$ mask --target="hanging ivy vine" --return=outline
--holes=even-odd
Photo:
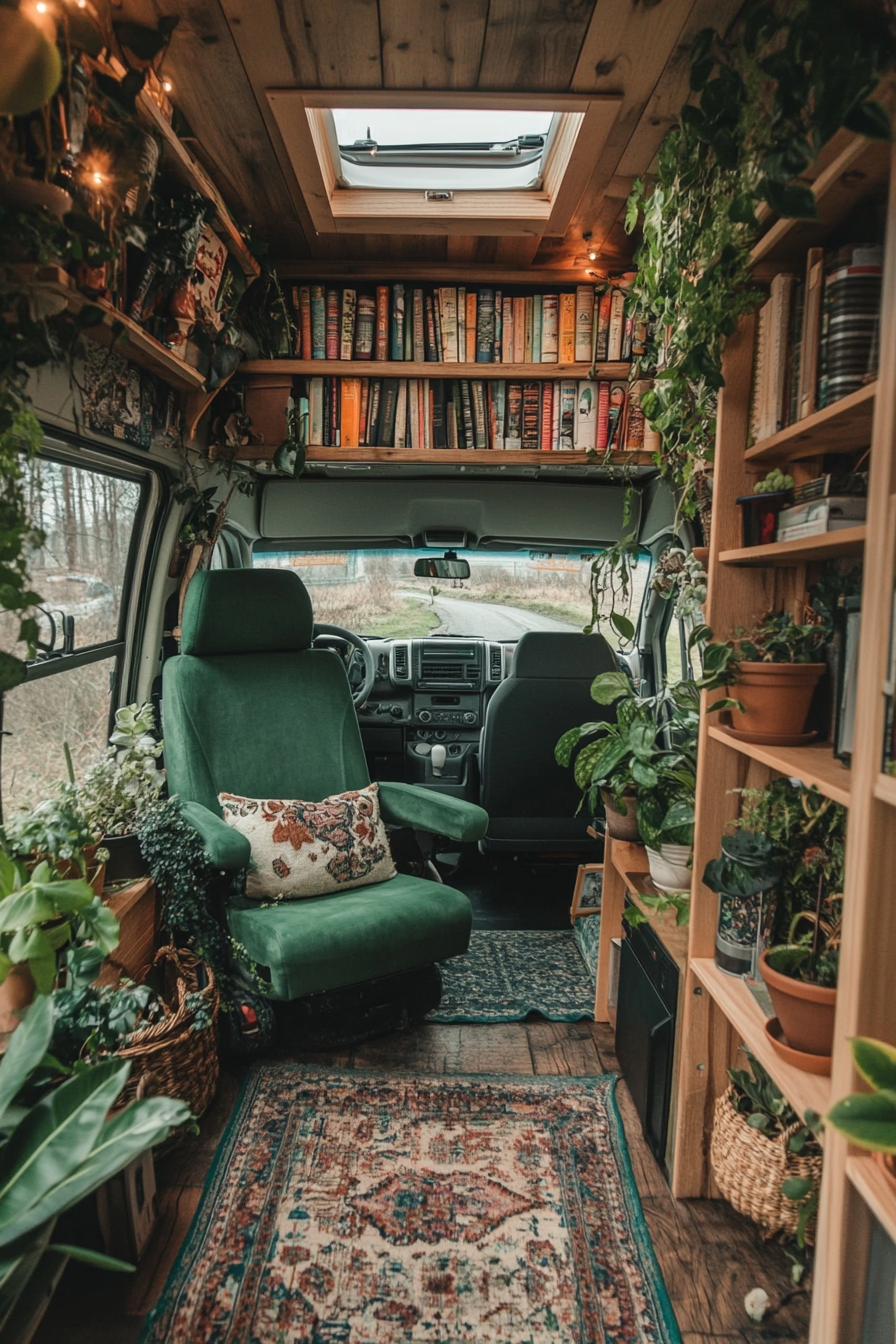
[[[709,27],[697,35],[691,52],[691,100],[681,110],[679,124],[662,142],[653,187],[638,178],[628,199],[625,226],[630,234],[641,220],[643,238],[634,257],[638,275],[630,290],[632,307],[651,324],[648,354],[631,369],[633,382],[656,370],[654,389],[641,397],[644,414],[663,442],[656,466],[682,493],[682,512],[691,517],[698,507],[693,486],[713,459],[717,394],[722,385],[722,351],[739,320],[761,297],[750,281],[750,251],[758,235],[757,207],[764,203],[781,217],[816,218],[815,195],[797,180],[840,126],[878,140],[891,138],[890,118],[882,105],[870,99],[883,75],[896,64],[892,0],[866,5],[833,0],[797,0],[773,4],[749,0],[729,41]]]

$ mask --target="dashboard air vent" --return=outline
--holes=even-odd
[[[397,644],[393,646],[393,678],[396,680],[410,680],[410,672],[409,649],[408,644]]]
[[[503,673],[503,648],[499,645],[490,645],[489,649],[490,661],[490,666],[489,677],[491,681],[501,681]]]
[[[457,682],[465,679],[463,663],[440,662],[422,663],[422,677],[424,681],[446,681]]]

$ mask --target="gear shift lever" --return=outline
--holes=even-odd
[[[431,758],[433,773],[436,776],[441,776],[446,759],[447,752],[445,746],[441,744],[434,744],[431,753]]]

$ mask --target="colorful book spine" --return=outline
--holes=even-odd
[[[343,377],[339,380],[341,384],[340,411],[340,446],[344,448],[359,447],[360,440],[361,379],[357,377]]]
[[[605,452],[608,446],[609,434],[610,384],[606,381],[601,381],[598,386],[596,441],[595,445],[598,452]]]
[[[357,295],[355,289],[344,289],[342,293],[341,310],[341,331],[339,356],[341,360],[351,360],[353,355],[355,332]]]
[[[312,359],[326,359],[326,309],[324,289],[322,285],[311,285],[310,289],[312,336]]]
[[[536,381],[526,381],[523,385],[522,428],[522,451],[538,451],[540,444],[540,384]]]
[[[555,385],[550,380],[542,383],[541,410],[540,439],[540,447],[542,451],[552,451],[553,414],[553,405]]]
[[[575,310],[576,298],[575,293],[565,292],[560,295],[559,318],[559,362],[564,363],[574,362],[575,354]]]
[[[401,283],[395,283],[392,287],[392,293],[390,327],[390,358],[394,361],[404,361],[404,323],[405,301],[405,286]],[[393,408],[392,419],[394,427],[394,410]],[[397,397],[397,388],[393,394]]]
[[[598,384],[584,379],[578,383],[576,400],[574,434],[574,443],[576,451],[594,451],[596,447]]]
[[[608,358],[608,350],[612,295],[611,289],[607,288],[600,296],[597,306],[597,323],[595,347],[595,362],[606,362]]]
[[[554,363],[558,362],[559,344],[559,294],[544,294],[542,299],[541,363]]]
[[[389,355],[389,315],[390,311],[388,286],[378,286],[376,294],[375,357],[377,361],[382,362],[387,360]]]
[[[564,451],[572,451],[574,447],[576,401],[577,386],[575,381],[564,380],[559,384],[560,400],[559,429],[559,450]]]
[[[431,295],[427,294],[424,299],[424,305],[425,323],[424,327],[425,347],[425,359],[429,362],[439,362],[439,352],[436,337],[436,332],[433,299]]]
[[[380,415],[382,403],[382,379],[377,378],[373,380],[371,385],[368,418],[367,441],[369,446],[379,446],[379,433]]]
[[[463,435],[464,440],[463,447],[471,450],[475,445],[475,435],[472,396],[469,380],[460,380]]]
[[[424,314],[423,290],[416,287],[413,292],[413,359],[422,363],[425,359]]]
[[[519,382],[512,381],[507,383],[505,430],[504,447],[508,450],[517,450],[522,448],[522,415],[523,385]]]
[[[457,289],[452,287],[443,287],[438,292],[440,301],[442,357],[443,362],[458,363],[459,359],[457,311]]]
[[[524,298],[518,297],[513,299],[512,321],[513,343],[513,362],[519,364],[525,363],[526,337],[526,302]]]
[[[543,296],[539,294],[533,297],[533,328],[532,351],[532,363],[541,363],[543,310]]]
[[[465,340],[463,346],[465,360],[469,363],[478,362],[478,307],[482,300],[475,291],[468,291],[466,295],[465,330]]]
[[[476,449],[483,450],[488,448],[486,405],[484,382],[478,379],[470,381],[473,417],[474,445]]]
[[[490,383],[490,389],[494,414],[494,425],[493,448],[503,448],[504,444],[506,408],[506,382],[502,379],[497,379]]]
[[[458,349],[460,362],[468,362],[466,353],[467,343],[467,291],[465,287],[458,287],[457,292]]]
[[[339,290],[329,288],[326,292],[326,359],[337,360],[340,356],[340,299]]]
[[[501,290],[496,290],[494,304],[494,329],[493,352],[493,362],[500,363],[502,359],[503,338],[502,333],[503,311],[503,298]]]
[[[590,363],[592,355],[592,334],[594,311],[594,287],[589,285],[577,286],[575,298],[575,320],[574,357],[576,362]]]
[[[394,447],[395,437],[399,383],[399,378],[385,378],[383,382],[378,432],[378,445],[382,447]]]
[[[373,296],[366,294],[359,294],[357,300],[357,310],[355,332],[354,358],[358,360],[371,360],[373,352],[375,329],[375,302]]]
[[[524,301],[525,321],[525,331],[523,359],[525,363],[533,363],[533,358],[532,352],[533,348],[534,314],[534,296],[527,296]]]
[[[495,291],[489,287],[479,291],[478,300],[478,308],[475,331],[475,363],[492,363],[494,358],[495,330]]]
[[[514,360],[514,299],[510,296],[504,296],[503,301],[502,326],[501,339],[502,339],[501,362],[511,364]]]
[[[370,385],[371,381],[369,377],[362,377],[361,382],[361,389],[359,419],[359,446],[368,446],[368,426],[370,395]]]
[[[610,318],[608,336],[607,361],[614,362],[621,360],[624,322],[624,315],[625,295],[622,289],[614,288],[611,293]]]
[[[313,350],[310,295],[310,288],[307,284],[299,288],[299,320],[298,324],[302,354],[300,358],[307,359],[313,358]]]

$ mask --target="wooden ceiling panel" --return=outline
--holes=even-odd
[[[595,0],[491,0],[478,86],[482,90],[563,91],[569,88],[595,6]]]
[[[223,7],[251,78],[259,76],[263,87],[375,88],[382,85],[382,71],[377,0],[340,0],[336,7],[331,0],[223,0]]]
[[[385,88],[473,89],[477,86],[489,7],[489,0],[440,0],[411,6],[404,0],[380,0],[379,11],[383,82]]]

